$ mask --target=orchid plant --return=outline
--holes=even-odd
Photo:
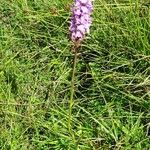
[[[69,104],[69,114],[68,127],[71,135],[74,137],[71,128],[71,124],[72,108],[74,103],[73,99],[74,95],[74,83],[75,73],[77,61],[77,56],[78,48],[80,47],[81,43],[84,39],[86,35],[87,34],[88,34],[90,30],[89,29],[91,25],[92,21],[91,14],[93,10],[92,0],[75,0],[75,1],[71,10],[72,14],[70,24],[69,30],[70,32],[70,37],[74,45],[73,48],[73,52],[75,52],[74,57],[74,61],[72,73],[71,88],[71,92]]]

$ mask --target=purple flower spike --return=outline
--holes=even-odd
[[[92,21],[91,16],[90,18],[93,8],[91,0],[75,0],[75,4],[73,6],[72,10],[72,14],[70,26],[69,31],[70,29],[71,36],[71,40],[75,42],[76,41],[82,41],[84,38],[86,33],[89,33],[89,29],[91,25]]]

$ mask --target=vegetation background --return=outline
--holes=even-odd
[[[70,6],[74,0],[1,0],[0,3],[0,149],[5,150],[104,150],[146,150],[150,149],[150,4],[149,0],[95,0],[94,5],[93,22],[90,34],[84,42],[79,54],[75,81],[75,93],[71,119],[71,135],[68,129],[70,87],[70,83],[73,55],[70,50],[72,45],[69,39],[68,29],[70,17]]]

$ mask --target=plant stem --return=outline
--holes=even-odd
[[[74,94],[75,88],[74,90],[75,82],[75,74],[76,70],[77,58],[77,50],[78,48],[75,44],[74,50],[75,54],[74,52],[74,57],[73,66],[72,73],[71,84],[70,93],[69,108],[69,114],[68,125],[69,131],[73,138],[74,140],[74,135],[72,131],[72,109],[74,102],[73,97],[74,99]]]

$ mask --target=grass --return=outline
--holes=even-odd
[[[91,29],[91,33],[83,43],[78,56],[75,77],[75,93],[71,110],[71,135],[68,129],[69,113],[69,104],[71,80],[71,74],[73,59],[73,55],[70,50],[72,45],[68,39],[68,30],[71,0],[37,0],[33,1],[29,0],[1,0],[0,7],[0,149],[3,150],[98,150],[146,150],[150,149],[150,45],[150,5],[149,1],[129,0],[95,0],[94,5],[93,23]]]

